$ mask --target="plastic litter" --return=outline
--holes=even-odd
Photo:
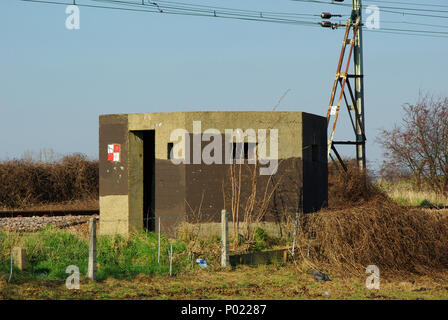
[[[203,269],[208,267],[208,265],[205,259],[198,259],[200,258],[196,259],[196,264],[197,262],[202,269],[203,267]]]

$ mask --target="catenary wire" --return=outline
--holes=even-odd
[[[181,15],[198,16],[213,17],[261,22],[266,22],[298,25],[315,26],[319,26],[320,22],[305,21],[301,20],[264,16],[262,15],[258,17],[235,13],[221,13],[215,10],[213,12],[209,11],[204,12],[204,11],[191,10],[186,12],[179,9],[166,10],[161,12],[161,8],[145,5],[143,9],[141,3],[139,8],[131,7],[95,5],[83,3],[76,3],[76,5],[80,6],[105,9],[110,9],[140,12],[174,14]],[[374,30],[372,31],[394,34],[404,34],[418,36],[433,36],[444,37],[448,35],[448,32],[425,30],[404,29],[394,28],[385,28],[380,30]],[[42,0],[20,0],[22,1],[48,4],[69,5],[69,3],[56,1]],[[120,0],[94,0],[97,2],[106,2],[108,3],[117,2]],[[132,3],[125,1],[120,1],[126,4],[135,6],[138,3]],[[258,11],[253,11],[258,13]]]

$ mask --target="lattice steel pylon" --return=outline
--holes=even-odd
[[[362,68],[360,68],[362,57],[360,50],[359,37],[361,27],[361,17],[357,10],[353,10],[353,14],[347,21],[345,34],[335,78],[328,109],[327,116],[327,128],[330,128],[331,117],[334,116],[333,122],[331,126],[331,131],[329,135],[327,155],[334,161],[330,151],[333,151],[344,169],[348,170],[341,157],[336,149],[335,145],[356,145],[358,165],[361,169],[365,168],[365,143],[366,139],[364,127],[363,106],[363,81]],[[342,101],[344,101],[348,111],[353,129],[356,137],[356,141],[334,141],[334,135]],[[349,74],[350,64],[353,57],[355,61],[353,74]],[[355,93],[349,79],[355,79]],[[351,33],[353,38],[348,39]],[[349,98],[347,98],[346,90],[348,92]],[[348,56],[346,56],[348,50]]]

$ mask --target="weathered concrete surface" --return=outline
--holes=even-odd
[[[100,233],[102,235],[106,235],[121,234],[125,235],[130,233],[128,195],[112,195],[110,196],[101,196],[99,201],[100,205],[100,226],[101,224]],[[138,225],[138,220],[134,222]]]
[[[26,249],[22,247],[14,247],[13,250],[13,261],[15,266],[20,270],[26,270],[27,266],[27,260],[26,253]]]
[[[100,196],[121,195],[128,195],[128,134],[127,115],[101,115],[99,119],[99,170]],[[121,149],[121,161],[117,163],[114,163],[107,161],[107,144],[119,144]]]
[[[196,216],[200,210],[206,221],[219,221],[221,209],[226,208],[230,210],[230,202],[231,191],[229,169],[230,165],[182,164],[175,166],[168,157],[168,143],[176,143],[170,136],[173,130],[181,128],[189,132],[190,144],[193,139],[193,121],[201,121],[201,133],[208,129],[218,129],[223,135],[226,129],[267,129],[278,129],[278,147],[279,169],[273,177],[257,175],[257,199],[260,200],[265,194],[267,184],[274,184],[280,180],[277,189],[269,201],[266,219],[272,221],[278,221],[283,213],[292,214],[299,209],[309,213],[327,205],[326,119],[322,117],[300,112],[181,112],[179,113],[160,113],[109,115],[100,115],[100,214],[103,219],[114,217],[127,221],[116,226],[102,223],[102,234],[121,233],[126,234],[147,227],[151,230],[155,229],[158,217],[162,217],[162,230],[175,230],[175,225]],[[145,172],[144,160],[146,154],[144,134],[149,130],[154,130],[153,176],[148,176]],[[251,189],[251,165],[245,164],[243,172],[240,206],[244,208]],[[121,161],[117,163],[107,161],[106,146],[118,142],[121,146]],[[143,217],[148,218],[151,224],[143,224]],[[269,135],[267,149],[269,155]],[[203,147],[210,142],[202,142]],[[123,196],[127,196],[125,205]],[[301,201],[303,189],[303,204]],[[244,219],[241,213],[240,220]]]
[[[235,266],[240,264],[251,265],[268,264],[281,262],[286,263],[287,261],[287,253],[288,253],[286,249],[277,250],[265,251],[244,254],[240,254],[230,255],[230,265],[234,267]]]
[[[128,142],[129,146],[128,161],[128,205],[129,209],[128,213],[130,222],[129,227],[129,232],[141,230],[143,229],[144,202],[143,200],[144,192],[144,182],[143,161],[141,161],[143,154],[143,139],[139,134],[131,131],[129,134],[129,138]]]
[[[324,207],[328,206],[328,170],[327,147],[327,131],[321,128],[326,127],[326,118],[321,117],[303,112],[302,117],[303,134],[302,135],[303,150],[302,154],[303,164],[303,212],[312,212],[317,211]]]

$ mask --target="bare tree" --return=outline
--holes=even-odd
[[[421,188],[424,184],[436,192],[448,197],[448,97],[440,98],[436,98],[426,95],[419,97],[417,104],[407,104],[403,105],[404,115],[401,126],[395,125],[393,129],[389,130],[383,130],[377,140],[385,150],[384,156],[388,160],[384,161],[383,170],[391,169],[407,173],[415,177],[418,187]]]
[[[223,181],[222,188],[225,207],[226,203],[226,199],[229,199],[234,234],[233,238],[235,247],[238,244],[241,218],[243,218],[243,229],[242,235],[246,241],[253,241],[255,235],[254,231],[269,211],[269,206],[274,195],[278,190],[283,178],[282,174],[278,174],[279,178],[274,180],[274,175],[264,176],[259,176],[258,153],[258,146],[255,149],[255,157],[256,161],[252,164],[240,162],[240,163],[233,162],[229,167],[228,173]],[[280,166],[283,160],[279,161]],[[227,192],[230,186],[231,191]]]

